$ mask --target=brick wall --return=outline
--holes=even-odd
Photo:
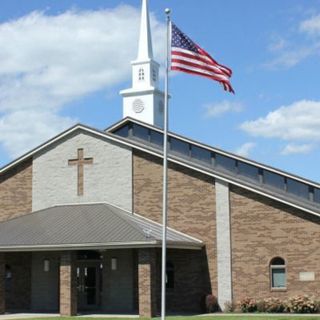
[[[29,311],[31,303],[31,253],[5,253],[5,261],[6,265],[10,267],[11,272],[12,276],[11,279],[6,279],[6,311]]]
[[[75,257],[74,253],[69,252],[61,253],[60,268],[60,312],[61,316],[73,316],[77,314],[77,299],[76,276],[76,270]]]
[[[32,160],[28,160],[20,164],[9,170],[0,176],[0,221],[4,221],[24,214],[32,212]]]
[[[156,283],[157,279],[157,255],[155,249],[138,249],[138,278],[139,296],[138,300],[139,306],[139,315],[142,317],[150,318],[157,315],[157,287]]]
[[[177,165],[170,165],[169,170],[168,207],[168,225],[177,230],[202,240],[205,244],[204,250],[196,253],[189,252],[191,258],[194,254],[198,257],[191,262],[182,254],[177,260],[192,263],[187,268],[195,267],[188,272],[198,272],[200,267],[202,280],[200,282],[198,277],[191,277],[188,289],[188,295],[193,301],[197,301],[197,305],[191,304],[196,312],[201,311],[201,297],[206,294],[211,292],[216,293],[217,289],[216,237],[215,212],[215,192],[213,179],[209,177]],[[134,207],[135,212],[155,221],[161,222],[162,212],[162,164],[159,159],[141,152],[135,151],[133,159]],[[173,301],[179,301],[174,296]]]
[[[167,255],[167,260],[173,264],[174,268],[174,289],[167,289],[167,309],[174,313],[182,311],[186,313],[191,312],[203,312],[204,302],[204,288],[203,281],[202,266],[200,262],[203,258],[203,252],[198,250],[183,250],[169,249]]]
[[[320,248],[319,244],[320,234],[320,218],[311,215],[272,200],[237,187],[231,187],[230,199],[231,207],[232,267],[233,290],[234,300],[237,301],[248,296],[258,298],[271,296],[283,298],[300,294],[307,294],[320,296]],[[284,258],[287,264],[287,290],[282,292],[275,292],[270,290],[269,268],[270,259],[279,255]],[[299,272],[315,272],[316,280],[309,282],[299,282]]]

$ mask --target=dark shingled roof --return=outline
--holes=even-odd
[[[65,205],[57,206],[42,210],[4,222],[0,223],[0,251],[6,251],[23,250],[27,251],[36,250],[59,250],[76,248],[80,249],[91,248],[148,247],[157,247],[161,246],[162,225],[137,215],[128,213],[122,209],[106,204],[84,204],[82,205]],[[195,249],[202,247],[202,242],[172,229],[168,229],[167,239],[168,241],[168,247]]]

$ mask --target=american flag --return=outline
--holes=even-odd
[[[171,55],[171,70],[175,70],[206,77],[212,79],[221,83],[226,91],[233,93],[235,93],[230,83],[230,78],[232,75],[232,70],[218,63],[204,50],[195,43],[172,23],[172,32]]]

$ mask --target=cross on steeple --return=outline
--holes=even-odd
[[[79,148],[77,152],[78,154],[78,158],[76,159],[72,159],[68,160],[68,164],[69,166],[73,166],[76,165],[78,170],[78,194],[79,196],[83,195],[84,189],[84,165],[89,164],[93,164],[93,158],[84,158],[84,152],[82,148]]]

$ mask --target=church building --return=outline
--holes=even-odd
[[[103,131],[79,123],[0,169],[0,312],[33,312],[59,313],[65,317],[81,313],[104,314],[138,314],[144,318],[159,314],[160,308],[162,204],[162,167],[164,94],[159,87],[159,65],[153,58],[151,35],[147,0],[143,0],[138,58],[132,62],[132,88],[122,91],[123,103],[123,119]],[[168,213],[167,291],[167,311],[177,314],[188,313],[204,313],[205,295],[214,294],[222,310],[228,302],[236,302],[247,297],[261,298],[276,297],[283,299],[301,294],[320,296],[320,184],[241,157],[169,132]]]

